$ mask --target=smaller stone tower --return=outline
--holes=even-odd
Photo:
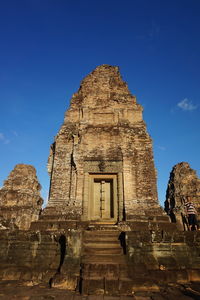
[[[166,194],[165,209],[167,213],[171,216],[173,222],[179,222],[179,224],[183,225],[187,222],[184,222],[185,217],[184,204],[187,199],[187,196],[190,196],[198,212],[200,213],[200,180],[197,175],[195,170],[193,170],[187,162],[182,162],[175,165],[172,169],[169,180]]]
[[[29,229],[31,222],[38,220],[39,214],[42,207],[43,201],[40,195],[40,191],[41,187],[39,183],[36,175],[36,171],[34,167],[30,165],[18,164],[11,172],[7,179],[4,183],[4,186],[0,190],[0,220],[2,224],[15,227],[21,229]]]

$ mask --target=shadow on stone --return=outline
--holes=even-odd
[[[58,241],[58,242],[60,245],[60,262],[58,268],[56,272],[52,278],[50,278],[49,283],[50,289],[53,285],[53,283],[58,276],[61,272],[61,268],[64,262],[65,257],[66,253],[66,239],[65,235],[61,235]]]
[[[123,250],[123,254],[126,255],[126,233],[123,231],[122,231],[119,236],[118,239],[120,242],[120,244]]]
[[[66,237],[63,235],[61,235],[58,242],[59,242],[60,246],[60,262],[57,272],[60,273],[61,268],[64,262],[65,257],[66,253]]]

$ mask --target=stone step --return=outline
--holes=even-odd
[[[111,248],[86,248],[83,250],[83,254],[86,255],[90,255],[88,254],[95,255],[106,255],[104,254],[116,255],[123,254],[123,250],[120,248],[113,248],[115,249]]]
[[[121,248],[119,241],[115,241],[105,240],[100,241],[98,240],[99,241],[94,240],[96,241],[89,240],[85,241],[84,239],[83,246],[86,248],[113,248],[113,249],[117,248]]]
[[[94,273],[94,272],[90,275],[91,274],[87,275],[83,275],[82,278],[84,280],[100,280],[104,279],[109,280],[116,280],[120,281],[118,280],[124,281],[122,280],[127,281],[125,280],[129,281],[131,279],[128,276],[120,277],[119,274],[110,274],[110,275],[106,273],[102,274]]]
[[[111,264],[105,264],[107,265],[101,264],[84,264],[82,271],[83,273],[83,278],[89,279],[90,278],[103,278],[122,279],[129,278],[127,265]]]
[[[69,228],[76,228],[76,221],[66,221],[62,220],[58,221],[52,220],[39,220],[31,223],[30,230],[50,231],[58,230],[62,228],[68,229]]]
[[[117,254],[113,255],[112,253],[111,255],[105,254],[100,254],[98,255],[83,255],[81,261],[84,264],[106,264],[104,265],[111,264],[126,264],[126,262],[124,256],[120,254],[121,255]]]
[[[128,222],[136,221],[137,222],[149,222],[153,221],[164,222],[169,222],[169,217],[166,213],[160,214],[152,213],[154,214],[148,215],[133,215],[129,216],[129,218]]]
[[[111,237],[115,239],[119,239],[118,238],[120,234],[118,231],[102,231],[102,233],[98,233],[100,232],[98,231],[93,232],[95,233],[86,231],[83,233],[83,237],[88,238],[92,238],[93,240],[94,236],[96,239],[96,237],[98,238]]]
[[[48,214],[40,215],[40,218],[38,219],[43,220],[45,221],[46,220],[56,220],[54,221],[63,220],[67,220],[67,219],[65,215],[60,215],[59,213],[57,214],[52,215],[54,214]]]
[[[103,278],[105,279],[84,279],[82,283],[82,294],[85,295],[109,295],[113,297],[119,295],[132,295],[132,287],[133,283],[130,279],[124,280],[109,279]]]
[[[103,237],[113,237],[118,238],[118,237],[120,233],[119,231],[107,230],[101,230],[103,231],[97,230],[93,230],[95,231],[84,231],[84,232],[83,236],[88,238],[88,237],[92,238],[96,237],[94,238],[98,237],[102,238]]]
[[[103,237],[97,237],[99,236],[95,237],[95,236],[93,237],[89,237],[85,238],[85,236],[83,239],[83,243],[86,245],[90,244],[92,245],[96,244],[98,245],[103,244],[101,245],[109,244],[113,244],[113,248],[116,245],[120,245],[120,240],[119,242],[118,237],[111,237],[107,236]]]
[[[89,225],[88,230],[93,231],[97,231],[95,230],[102,231],[118,231],[119,229],[117,225],[101,224],[96,224],[94,225]]]
[[[130,292],[131,294],[131,289],[132,283],[129,279],[128,268],[126,261],[126,258],[123,254],[123,250],[120,244],[119,237],[120,231],[110,227],[103,230],[88,230],[84,232],[83,237],[83,254],[81,262],[82,264],[82,290],[83,294],[91,294],[91,293],[95,295],[99,294],[114,295],[126,294]]]
[[[96,229],[92,230],[89,229],[84,232],[90,233],[94,233],[98,234],[107,233],[105,232],[110,233],[117,234],[117,233],[119,230],[118,229],[116,230],[110,227],[110,226],[104,230],[100,230]]]

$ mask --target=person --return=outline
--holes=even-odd
[[[187,199],[187,201],[184,206],[185,206],[186,214],[188,218],[189,228],[190,231],[195,230],[197,230],[198,229],[197,224],[197,220],[196,216],[197,212],[195,208],[194,204],[193,204],[190,196],[188,196]]]

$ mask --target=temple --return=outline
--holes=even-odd
[[[191,196],[200,214],[200,182],[195,171],[191,169],[188,163],[177,164],[172,170],[168,184],[165,205],[165,210],[159,205],[157,193],[157,175],[154,163],[151,139],[146,129],[142,114],[143,108],[136,100],[121,77],[117,66],[101,65],[82,80],[79,90],[72,97],[69,108],[65,114],[64,122],[50,148],[48,167],[50,178],[49,198],[46,207],[42,209],[43,200],[40,195],[40,186],[34,166],[22,164],[17,165],[8,177],[0,191],[0,280],[1,296],[5,298],[17,293],[17,288],[21,289],[21,295],[33,293],[25,299],[82,299],[86,300],[99,299],[106,300],[111,299],[199,299],[200,295],[199,285],[200,279],[200,230],[191,231],[182,221],[188,219],[180,209],[184,205],[186,196]]]
[[[79,89],[72,97],[70,106],[65,115],[64,122],[51,147],[48,166],[51,180],[48,205],[45,213],[56,209],[59,215],[59,210],[66,214],[67,219],[75,219],[85,221],[96,221],[100,222],[111,221],[115,223],[119,221],[134,219],[138,216],[161,213],[157,198],[156,175],[152,150],[152,141],[147,131],[142,115],[142,106],[138,104],[135,97],[131,95],[126,83],[122,79],[118,67],[103,65],[98,67],[83,80]]]

